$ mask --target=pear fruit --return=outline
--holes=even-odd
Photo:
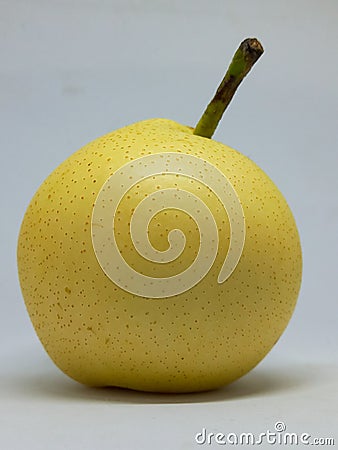
[[[216,94],[195,129],[164,119],[145,120],[112,132],[91,142],[64,161],[42,184],[29,204],[20,229],[17,253],[20,284],[28,312],[39,339],[54,362],[63,372],[79,382],[94,386],[116,386],[155,392],[191,392],[217,388],[242,376],[258,364],[278,340],[289,321],[296,303],[301,283],[302,257],[297,227],[287,202],[270,178],[249,158],[210,137],[240,82],[263,51],[257,39],[247,39],[241,44]]]

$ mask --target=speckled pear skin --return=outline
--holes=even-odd
[[[25,214],[19,236],[17,253],[20,284],[28,312],[37,334],[47,352],[58,367],[73,379],[85,384],[97,386],[117,386],[153,392],[191,392],[217,388],[239,378],[259,363],[280,337],[293,313],[301,284],[302,260],[299,236],[292,213],[279,190],[264,172],[247,157],[219,142],[193,135],[191,128],[166,119],[152,119],[133,124],[96,139],[69,157],[44,181],[34,196]],[[149,236],[154,247],[164,251],[168,246],[168,232],[179,225],[186,237],[186,247],[181,256],[171,263],[156,266],[138,255],[132,245],[128,226],[133,210],[141,198],[157,189],[174,186],[190,190],[207,204],[215,219],[220,237],[217,257],[208,274],[192,289],[170,298],[150,299],[131,294],[116,286],[104,273],[94,253],[91,237],[91,217],[95,200],[103,184],[122,165],[139,157],[158,152],[178,152],[196,156],[208,161],[223,172],[235,188],[243,208],[246,224],[246,240],[241,258],[232,275],[222,284],[217,283],[217,276],[228,250],[230,231],[228,217],[215,195],[199,182],[177,175],[156,176],[136,185],[121,203],[116,228],[117,241],[126,260],[138,271],[153,276],[170,276],[189,266],[196,256],[199,237],[197,226],[185,212],[172,209],[159,213],[149,224]]]

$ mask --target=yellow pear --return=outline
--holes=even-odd
[[[283,332],[293,312],[301,283],[302,260],[299,238],[294,219],[285,199],[269,177],[247,157],[210,137],[239,83],[263,51],[257,40],[249,38],[241,44],[218,91],[195,129],[164,119],[145,120],[112,132],[91,142],[63,162],[42,184],[31,201],[23,219],[18,242],[18,269],[23,296],[34,327],[44,347],[57,366],[68,375],[81,383],[98,386],[118,386],[140,390],[164,392],[190,392],[216,388],[236,379],[249,371],[268,353]]]

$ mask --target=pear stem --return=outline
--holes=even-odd
[[[234,55],[229,67],[214,96],[201,117],[194,130],[193,134],[207,138],[211,138],[225,110],[229,104],[241,82],[248,73],[259,58],[263,54],[264,50],[260,42],[254,38],[248,38],[242,42]]]

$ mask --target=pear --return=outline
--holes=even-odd
[[[219,88],[195,129],[164,119],[145,120],[112,132],[91,142],[64,161],[42,184],[29,204],[20,229],[17,253],[20,284],[27,309],[39,339],[54,362],[63,372],[79,382],[94,386],[116,386],[155,392],[192,392],[216,388],[236,380],[257,365],[281,336],[293,313],[301,284],[302,258],[298,231],[288,204],[274,183],[256,164],[239,152],[210,138],[239,84],[264,51],[257,39],[246,39],[239,47]]]

